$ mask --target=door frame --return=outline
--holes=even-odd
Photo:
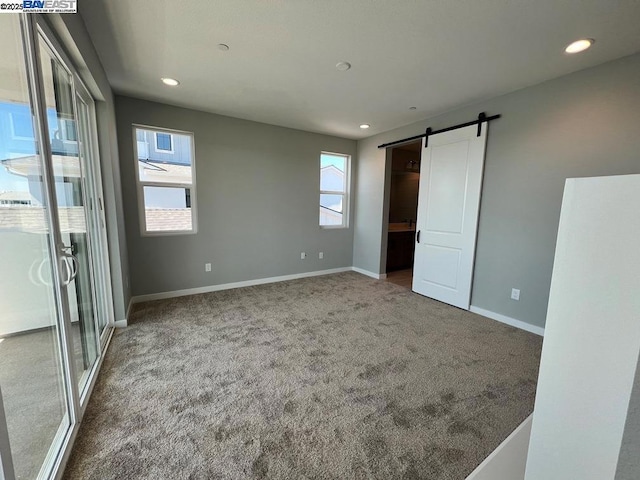
[[[8,432],[5,413],[1,387],[0,385],[0,479],[5,480],[15,480],[15,477],[13,465]]]
[[[39,33],[55,57],[70,75],[72,80],[73,94],[73,105],[76,122],[79,117],[77,103],[76,94],[80,95],[88,106],[89,136],[89,149],[94,164],[89,166],[91,170],[88,175],[88,181],[92,182],[92,188],[95,192],[101,205],[93,207],[93,211],[99,215],[97,219],[102,225],[99,238],[89,239],[92,249],[90,256],[94,253],[93,248],[100,252],[100,259],[95,260],[100,262],[105,276],[103,280],[105,285],[101,286],[106,290],[93,297],[95,302],[101,301],[106,304],[107,325],[103,331],[99,333],[99,325],[95,324],[98,333],[98,360],[94,363],[82,392],[79,392],[79,420],[82,416],[86,407],[85,400],[89,396],[95,382],[95,374],[101,361],[115,326],[115,319],[108,246],[107,239],[104,196],[97,133],[97,124],[94,99],[86,85],[79,76],[70,59],[54,33],[44,19],[39,15],[30,14],[27,18],[33,17],[33,32],[35,36],[36,60],[40,69],[37,53],[37,39]],[[39,99],[45,106],[44,90],[39,89],[37,93],[43,96]],[[51,154],[47,139],[43,140],[47,148],[46,155]],[[92,277],[96,276],[92,264]],[[41,79],[41,70],[37,74]],[[52,196],[56,190],[52,188]],[[52,169],[50,175],[54,178]]]
[[[109,330],[115,323],[115,315],[112,300],[113,296],[111,282],[111,271],[109,267],[109,256],[105,212],[105,204],[101,171],[99,163],[100,156],[98,148],[97,127],[95,101],[87,88],[75,71],[73,71],[74,86],[75,88],[74,103],[78,103],[76,96],[80,97],[83,103],[87,106],[89,127],[87,147],[90,153],[90,158],[97,162],[89,162],[89,170],[88,179],[91,183],[90,187],[97,197],[97,204],[90,198],[94,220],[98,222],[99,228],[98,236],[92,240],[96,243],[91,250],[91,254],[96,251],[100,253],[99,258],[92,258],[93,265],[101,271],[95,280],[96,291],[95,295],[96,301],[102,303],[103,312],[107,317],[105,326],[100,332],[100,324],[95,325],[99,340],[99,347],[104,347],[110,335]],[[93,163],[98,163],[98,169]]]
[[[393,150],[402,146],[419,142],[421,146],[420,155],[421,156],[423,145],[422,140],[417,140],[413,139],[384,148],[385,160],[385,174],[383,182],[384,187],[382,208],[383,212],[382,239],[381,243],[380,268],[380,278],[386,278],[387,274],[387,266],[389,238],[389,218],[391,206],[391,187],[393,172]],[[420,176],[420,171],[416,172]]]
[[[380,255],[379,278],[384,279],[387,275],[386,267],[387,259],[388,237],[388,220],[390,208],[390,198],[392,167],[392,150],[400,146],[415,142],[417,140],[413,139],[384,148],[384,167],[383,190],[381,242],[380,243]],[[471,299],[473,296],[473,285],[475,274],[475,267],[477,259],[477,240],[479,229],[479,223],[482,206],[482,199],[484,187],[484,167],[480,185],[478,215],[478,220],[476,224],[476,239],[474,257],[472,265],[470,295],[470,308],[472,308]],[[482,123],[482,128],[486,130],[488,135],[488,120]],[[484,160],[486,168],[486,162],[487,154],[485,145]],[[424,140],[420,140],[422,150],[424,150]],[[487,145],[489,140],[487,134]],[[422,169],[420,169],[420,174],[422,174]]]
[[[63,244],[60,232],[60,226],[56,203],[55,180],[52,165],[52,151],[48,136],[48,123],[46,117],[46,104],[41,66],[38,51],[38,42],[41,30],[35,18],[23,14],[22,19],[24,43],[29,81],[32,92],[32,102],[36,126],[34,133],[42,157],[43,179],[43,188],[47,202],[46,215],[51,231],[48,237],[52,257],[53,283],[58,319],[58,333],[62,358],[63,376],[68,410],[69,424],[58,431],[40,471],[39,478],[47,471],[53,471],[59,464],[60,452],[67,448],[74,432],[74,423],[78,421],[80,407],[78,386],[75,380],[75,366],[73,360],[70,312],[68,297],[62,283],[61,253]]]

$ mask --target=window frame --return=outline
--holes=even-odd
[[[320,218],[318,218],[318,224],[321,229],[349,229],[350,194],[351,164],[351,155],[342,153],[325,151],[321,151],[319,158],[319,179],[318,184],[319,192],[318,199],[319,201],[322,195],[338,195],[342,196],[344,200],[342,206],[343,210],[342,215],[342,224],[338,225],[320,225]],[[322,169],[322,155],[327,155],[341,157],[345,159],[345,172],[343,183],[343,191],[324,190],[321,188],[322,179],[321,175]]]
[[[179,235],[192,235],[198,233],[198,227],[196,177],[195,144],[195,137],[193,132],[141,124],[133,123],[132,128],[135,175],[138,209],[139,229],[142,237],[172,236]],[[154,182],[140,181],[140,162],[138,158],[137,129],[150,130],[154,132],[154,142],[156,138],[155,132],[174,134],[185,135],[190,137],[191,163],[192,180],[190,184],[180,183]],[[192,228],[189,230],[173,230],[151,231],[147,230],[146,225],[146,211],[144,197],[144,187],[179,188],[189,190],[191,207]],[[174,146],[172,137],[172,148]]]
[[[154,131],[154,148],[156,152],[161,153],[170,154],[174,154],[175,150],[174,149],[174,143],[173,134],[169,132],[160,132]],[[170,144],[171,148],[167,150],[166,149],[162,149],[158,147],[158,133],[165,134],[169,135],[170,139]]]

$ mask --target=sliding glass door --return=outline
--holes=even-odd
[[[94,101],[55,44],[45,25],[40,25],[33,15],[0,15],[0,37],[4,51],[0,63],[0,250],[0,479],[48,479],[59,466],[73,432],[77,429],[97,367],[113,324],[107,262],[106,237],[99,163],[97,156]]]
[[[45,167],[35,134],[33,108],[24,56],[20,20],[16,15],[0,15],[0,38],[6,48],[0,78],[0,242],[0,305],[0,379],[7,427],[16,478],[36,478],[57,438],[65,434],[70,425],[70,418],[61,343],[61,317],[55,285],[54,254],[51,239],[51,214],[43,172]]]
[[[85,387],[89,374],[98,356],[97,323],[91,256],[89,221],[91,214],[87,197],[86,156],[80,154],[79,124],[74,103],[74,90],[71,73],[62,64],[41,33],[38,38],[38,54],[41,67],[48,134],[54,178],[53,184],[60,238],[59,248],[62,262],[67,277],[62,285],[69,308],[73,359],[76,378],[80,391]]]

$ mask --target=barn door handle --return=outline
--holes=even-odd
[[[420,230],[418,230],[416,237],[416,242],[419,243],[420,243]]]

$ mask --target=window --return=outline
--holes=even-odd
[[[9,108],[15,110],[10,113],[9,119],[10,117],[11,137],[15,140],[27,140],[34,141],[33,122],[31,112],[27,107],[16,107],[11,104]],[[7,108],[7,104],[3,105],[3,110]]]
[[[75,120],[71,119],[60,119],[60,127],[61,125],[63,139],[67,141],[73,142],[77,142],[77,133],[76,129]]]
[[[319,223],[321,227],[330,228],[347,228],[347,223],[348,201],[349,169],[350,157],[346,155],[322,152],[320,163],[320,206]]]
[[[176,234],[183,233],[196,233],[194,146],[193,133],[161,130],[150,127],[134,126],[136,163],[141,232],[144,235]],[[149,143],[155,142],[156,147],[170,147],[173,154],[169,162],[164,155],[161,148],[149,149]]]
[[[166,153],[174,153],[173,147],[173,143],[172,134],[167,133],[155,132],[156,142],[156,150]]]

